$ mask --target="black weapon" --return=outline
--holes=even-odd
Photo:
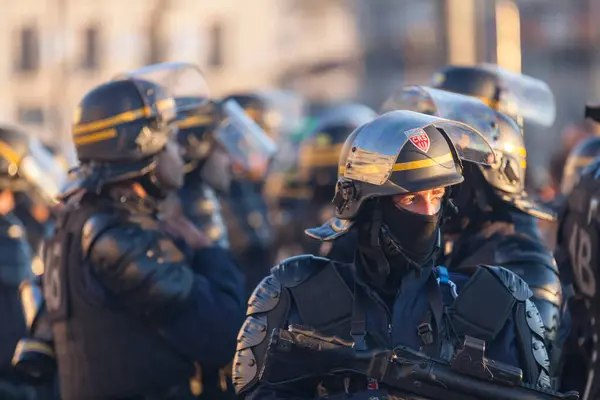
[[[457,400],[552,400],[579,400],[578,392],[559,393],[522,382],[522,373],[520,369],[485,358],[485,342],[471,337],[466,337],[463,348],[459,350],[450,363],[432,358],[422,353],[403,346],[390,350],[355,351],[351,343],[335,337],[322,336],[312,330],[292,326],[287,330],[275,330],[272,335],[264,365],[260,375],[260,381],[273,386],[281,385],[307,378],[343,373],[353,373],[376,379],[384,389],[395,395],[416,396],[433,400],[439,400],[451,398]]]

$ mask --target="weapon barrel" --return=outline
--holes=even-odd
[[[448,366],[432,362],[424,362],[412,367],[413,377],[413,381],[421,381],[417,386],[421,386],[426,383],[445,388],[449,391],[455,393],[461,393],[474,399],[515,400],[529,400],[538,399],[543,400],[566,399],[571,397],[558,393],[531,389],[524,386],[507,386],[488,381],[481,380],[455,371]]]

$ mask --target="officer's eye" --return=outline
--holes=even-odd
[[[399,203],[404,205],[411,204],[415,203],[417,200],[416,196],[408,196],[400,199]]]
[[[437,189],[432,192],[432,199],[438,200],[442,200],[444,196],[445,192],[445,189]]]

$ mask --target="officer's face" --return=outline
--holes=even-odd
[[[436,188],[429,190],[407,194],[397,195],[393,197],[396,207],[401,208],[416,213],[424,215],[436,215],[440,210],[443,197],[445,193],[445,188]]]
[[[183,184],[185,171],[184,168],[184,163],[179,145],[175,142],[169,142],[163,151],[158,155],[157,160],[156,175],[161,184],[167,189],[179,189]]]

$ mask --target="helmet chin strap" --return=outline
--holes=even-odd
[[[402,276],[414,270],[418,276],[421,272],[423,265],[430,263],[435,257],[441,246],[441,234],[439,226],[436,231],[436,243],[431,252],[423,262],[418,263],[410,256],[410,252],[406,251],[395,239],[387,226],[383,223],[382,216],[382,211],[378,201],[372,203],[370,223],[366,223],[360,228],[363,232],[359,232],[359,251],[366,260],[363,266],[373,283],[379,287],[383,287],[390,282],[389,278],[392,273],[392,269],[390,262],[396,257],[401,257],[403,263],[407,266]],[[387,240],[382,239],[387,236]]]
[[[380,238],[379,234],[383,223],[381,209],[377,199],[371,205],[371,214],[370,223],[363,223],[359,228],[359,251],[366,260],[363,266],[373,283],[379,287],[383,287],[390,273],[391,269],[390,265],[383,251],[380,246]]]

